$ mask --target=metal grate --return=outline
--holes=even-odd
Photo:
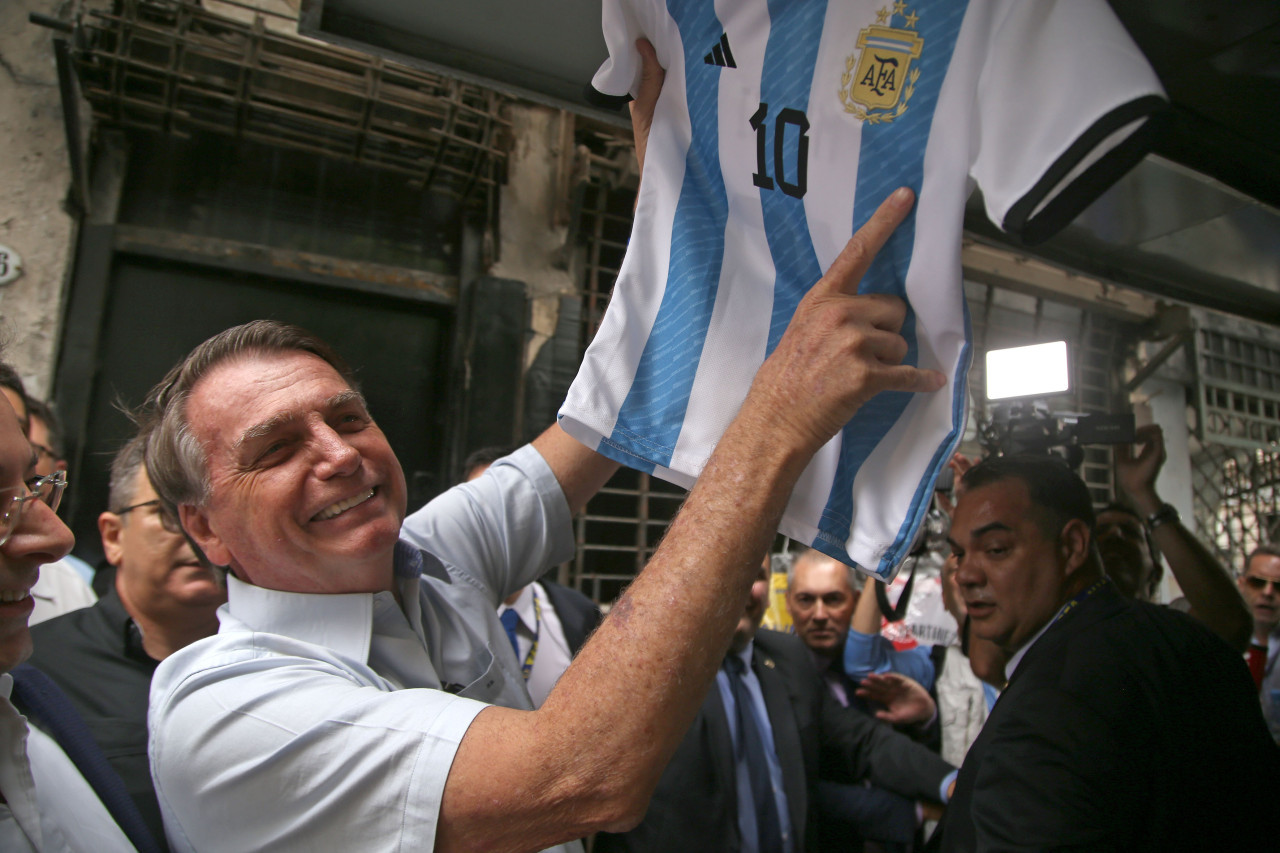
[[[1192,454],[1193,508],[1198,536],[1214,548],[1222,564],[1234,570],[1243,564],[1244,557],[1260,544],[1280,541],[1280,452],[1273,450],[1249,450],[1213,443],[1203,445]]]
[[[644,473],[622,467],[575,520],[576,555],[570,569],[572,584],[597,602],[612,602],[649,560],[685,497],[684,490]]]
[[[119,0],[112,12],[93,10],[77,15],[74,61],[83,92],[101,123],[181,135],[205,131],[336,157],[404,174],[428,190],[478,203],[485,199],[484,188],[496,186],[505,168],[510,122],[502,115],[508,100],[497,92],[363,54],[268,30],[260,10],[250,24],[210,13],[192,0]]]
[[[1265,449],[1280,441],[1280,345],[1212,328],[1200,328],[1195,336],[1199,411],[1198,434],[1201,440],[1243,449]]]

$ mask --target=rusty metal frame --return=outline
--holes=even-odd
[[[251,24],[217,15],[190,0],[121,0],[114,11],[81,9],[76,15],[72,55],[83,93],[99,123],[184,135],[211,132],[342,159],[404,174],[423,189],[481,205],[504,176],[510,139],[509,98],[493,90],[267,28],[265,16],[284,17],[244,4],[232,4],[255,11]]]

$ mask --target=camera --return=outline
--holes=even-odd
[[[991,403],[990,416],[978,424],[979,441],[986,455],[1038,454],[1051,453],[1062,457],[1073,470],[1079,468],[1087,445],[1131,443],[1135,441],[1135,422],[1133,414],[1081,414],[1051,411],[1044,399],[1069,390],[1067,349],[1064,340],[1045,344],[989,351],[986,360],[986,396]]]

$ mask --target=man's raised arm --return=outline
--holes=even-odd
[[[446,784],[437,837],[438,850],[535,850],[604,829],[619,830],[633,826],[643,815],[658,778],[699,707],[728,645],[752,582],[794,485],[811,458],[874,394],[884,390],[929,392],[942,388],[942,374],[901,364],[908,345],[898,333],[906,308],[895,297],[855,295],[859,279],[912,204],[911,191],[902,188],[886,201],[799,305],[787,332],[760,370],[747,397],[651,561],[612,610],[538,711],[527,712],[491,706],[478,714],[462,740]]]

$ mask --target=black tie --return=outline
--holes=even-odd
[[[731,653],[724,660],[734,701],[738,734],[735,758],[740,761],[746,761],[755,810],[760,853],[779,853],[783,850],[779,818],[763,740],[751,709],[751,697],[745,685],[745,664],[738,655]]]

